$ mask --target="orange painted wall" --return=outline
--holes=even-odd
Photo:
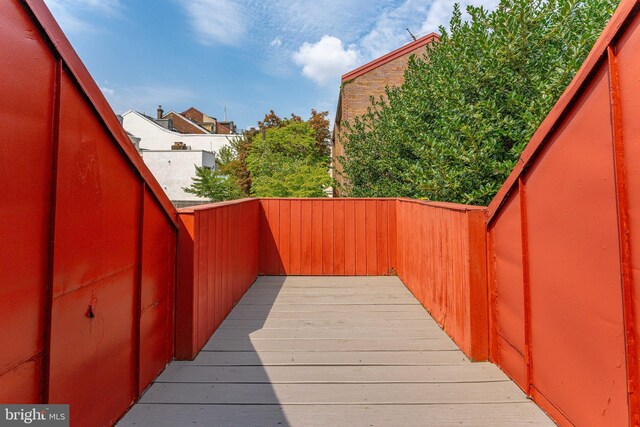
[[[397,202],[397,223],[398,259],[396,268],[399,278],[467,355],[475,360],[486,360],[488,353],[488,322],[487,301],[485,208],[443,203],[432,203],[399,198]]]
[[[3,220],[0,224],[0,245],[4,251],[0,261],[0,403],[70,403],[71,425],[105,425],[115,422],[145,388],[164,368],[173,355],[173,321],[176,224],[174,209],[135,151],[108,104],[42,2],[7,0],[0,3],[0,46],[3,56],[0,78],[5,89],[0,105],[6,138],[0,143],[0,180],[6,188],[0,203]]]
[[[246,199],[241,201],[226,202],[181,209],[179,213],[181,224],[178,243],[178,277],[176,299],[176,359],[189,360],[193,359],[240,299],[253,283],[258,275],[259,199]]]
[[[623,1],[576,77],[528,145],[519,164],[489,207],[491,359],[497,363],[561,425],[640,425],[637,318],[640,296],[638,285],[640,228],[640,139],[638,88],[640,84],[640,21],[637,1]]]
[[[396,256],[396,231],[395,227],[396,203],[395,199],[357,199],[328,198],[324,199],[260,199],[260,258],[259,273],[266,275],[388,275],[393,273]]]

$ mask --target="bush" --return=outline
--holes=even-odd
[[[351,125],[345,123],[345,156],[342,160],[348,182],[347,193],[357,197],[400,196],[465,203],[488,204],[512,169],[526,144],[573,77],[618,4],[620,0],[502,0],[496,10],[490,13],[479,7],[468,7],[469,21],[463,21],[459,5],[455,5],[448,30],[441,28],[441,40],[429,46],[423,58],[412,58],[405,74],[405,82],[401,87],[387,89],[386,98],[374,99],[368,113],[356,119]]]

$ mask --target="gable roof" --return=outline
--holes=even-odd
[[[164,127],[159,124],[152,118],[147,115],[142,113],[135,110],[129,110],[121,115],[125,117],[129,115],[133,115],[137,116],[145,121],[149,125],[154,127],[162,132],[167,133],[174,135],[178,138],[187,135],[191,138],[210,138],[223,137],[228,139],[229,136],[226,134],[213,134],[208,132],[204,134],[182,134]]]
[[[382,56],[347,73],[342,76],[342,83],[354,79],[368,72],[417,49],[424,46],[430,42],[439,40],[439,35],[436,33],[430,33],[385,55]]]
[[[173,121],[174,128],[182,133],[181,128],[187,128],[192,130],[194,132],[186,132],[184,133],[207,134],[212,133],[195,122],[186,117],[182,114],[174,111],[170,111],[163,116],[163,120],[170,117],[174,120]],[[183,123],[176,125],[176,119]]]
[[[191,107],[179,114],[191,120],[196,121],[201,123],[204,122],[204,113],[203,113],[194,107]]]

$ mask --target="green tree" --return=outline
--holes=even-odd
[[[502,0],[496,10],[490,13],[479,7],[467,7],[469,20],[463,21],[459,5],[455,5],[449,29],[441,28],[441,40],[428,47],[424,58],[411,58],[402,87],[387,89],[386,99],[374,99],[368,113],[356,119],[352,126],[346,125],[344,170],[349,182],[347,193],[353,196],[401,196],[468,203],[487,204],[511,171],[526,144],[573,77],[620,0]]]
[[[218,155],[217,161],[220,174],[228,177],[234,181],[244,197],[250,196],[251,178],[246,166],[246,160],[252,139],[247,130],[243,136],[234,138],[230,141],[230,145],[222,147]]]
[[[326,144],[320,146],[317,141],[318,130],[313,127],[311,123],[302,121],[299,117],[292,115],[292,119],[279,119],[272,111],[269,121],[260,122],[261,129],[253,135],[246,163],[252,179],[251,195],[259,197],[323,197],[325,188],[331,184],[331,179],[328,172],[329,160],[326,150]],[[270,123],[268,127],[263,124]]]
[[[236,199],[244,197],[243,193],[235,180],[231,177],[224,175],[219,172],[206,167],[200,167],[196,166],[196,176],[192,178],[193,183],[190,187],[182,188],[185,192],[209,199],[213,202]]]

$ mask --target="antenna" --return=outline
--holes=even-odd
[[[227,108],[225,104],[224,109],[224,122],[228,121],[227,120]]]
[[[414,41],[418,40],[417,39],[414,35],[409,29],[410,28],[406,28],[407,31]]]

